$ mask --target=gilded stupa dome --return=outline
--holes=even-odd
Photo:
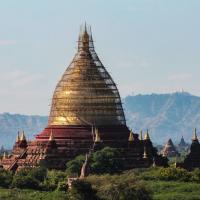
[[[123,110],[119,93],[116,85],[107,71],[99,59],[94,49],[93,41],[91,31],[88,27],[84,26],[80,32],[78,43],[78,50],[73,59],[71,63],[64,73],[61,79],[58,83],[55,89],[52,101],[51,109],[49,119],[49,126],[54,125],[93,125],[97,126],[112,125],[124,125],[126,124]]]

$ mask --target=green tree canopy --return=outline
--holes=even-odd
[[[121,156],[120,152],[117,149],[109,147],[106,147],[99,151],[97,151],[92,155],[91,168],[92,172],[97,174],[101,174],[110,173],[110,174],[122,171],[123,167],[122,161],[119,160],[119,159]]]

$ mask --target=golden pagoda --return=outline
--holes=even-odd
[[[64,73],[61,79],[57,85],[53,96],[51,110],[49,118],[49,125],[93,125],[97,126],[108,125],[126,125],[123,109],[122,108],[120,96],[116,85],[107,71],[99,59],[94,49],[93,41],[92,37],[91,30],[85,25],[82,29],[79,36],[78,45],[78,50],[69,66]]]
[[[120,96],[116,85],[107,71],[99,59],[95,51],[92,36],[91,29],[85,25],[80,32],[78,42],[78,49],[72,61],[61,78],[56,87],[53,95],[49,118],[47,127],[40,133],[35,136],[35,140],[27,142],[24,133],[20,136],[20,143],[16,142],[14,146],[10,157],[2,162],[3,167],[12,171],[19,170],[24,167],[34,167],[41,164],[50,169],[65,169],[66,163],[81,154],[87,154],[92,151],[108,146],[118,149],[122,153],[123,157],[116,158],[124,162],[127,169],[138,167],[144,167],[148,165],[143,160],[142,150],[146,144],[138,139],[139,135],[130,132],[126,124],[125,118]],[[151,155],[156,157],[157,153]],[[152,148],[151,145],[148,150]],[[134,142],[128,142],[134,140]]]

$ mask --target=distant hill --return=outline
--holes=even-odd
[[[128,127],[129,125],[132,129],[136,131],[149,129],[152,138],[155,143],[163,143],[167,141],[171,137],[175,142],[180,141],[182,134],[187,141],[191,141],[193,134],[193,130],[196,126],[196,128],[200,129],[200,97],[194,96],[188,93],[184,92],[180,93],[176,93],[168,94],[159,94],[143,95],[127,96],[124,100],[124,105]]]
[[[161,144],[165,143],[171,137],[175,143],[180,141],[182,135],[184,136],[185,140],[190,142],[193,134],[193,130],[196,126],[200,131],[200,97],[194,96],[188,93],[173,93],[171,94],[160,94],[142,95],[128,96],[123,100],[126,117],[128,126],[133,129],[134,132],[138,132],[141,130],[146,131],[147,127],[149,129],[151,137],[156,144]],[[0,145],[4,144],[3,145],[7,147],[11,147],[15,140],[18,130],[25,130],[28,139],[33,139],[34,135],[38,133],[43,130],[43,129],[47,124],[48,117],[44,116],[31,116],[16,114],[2,113],[4,114],[0,114]]]
[[[2,113],[4,114],[0,114],[0,145],[4,145],[6,148],[10,148],[14,144],[17,134],[18,130],[22,131],[23,130],[24,130],[28,139],[33,139],[33,136],[41,131],[47,124],[47,117],[39,116],[31,116],[16,114]]]

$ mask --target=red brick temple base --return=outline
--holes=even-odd
[[[149,138],[142,140],[138,140],[138,134],[130,133],[129,129],[125,126],[119,125],[121,126],[110,126],[98,127],[98,141],[97,136],[92,130],[91,126],[49,126],[36,136],[34,141],[27,142],[25,139],[17,141],[14,146],[11,155],[3,158],[0,164],[6,169],[14,171],[20,170],[21,168],[28,167],[35,167],[40,165],[44,165],[50,169],[65,169],[67,162],[72,159],[81,154],[85,155],[87,153],[91,150],[94,151],[101,148],[108,146],[119,149],[123,156],[120,159],[124,162],[127,169],[133,168],[150,167],[155,161],[158,165],[162,165],[163,163],[162,157],[158,155],[156,150],[153,146]],[[132,134],[131,140],[130,138],[130,134]]]

